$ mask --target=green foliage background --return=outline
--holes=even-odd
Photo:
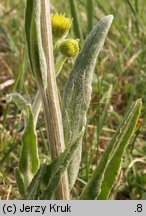
[[[124,114],[135,100],[139,98],[143,98],[143,105],[142,114],[137,127],[136,133],[128,148],[124,157],[123,170],[113,198],[120,199],[142,199],[146,190],[146,136],[145,132],[146,126],[145,112],[146,104],[146,33],[146,5],[145,0],[114,0],[110,1],[102,0],[76,0],[77,8],[77,13],[79,20],[79,28],[81,35],[77,35],[76,30],[72,28],[69,36],[81,37],[80,45],[81,47],[86,36],[99,19],[106,15],[110,14],[114,14],[114,21],[104,47],[99,57],[93,80],[93,91],[91,105],[88,114],[88,124],[84,138],[83,151],[83,157],[81,165],[80,174],[73,190],[72,197],[77,198],[81,190],[88,180],[104,150],[106,145],[115,132]],[[20,154],[20,134],[22,133],[23,125],[16,105],[6,105],[6,94],[17,91],[31,101],[36,91],[36,85],[30,71],[26,48],[24,30],[24,10],[26,1],[12,0],[0,0],[0,186],[0,199],[12,199],[18,197],[16,190],[16,184],[13,171],[17,165]],[[42,162],[47,151],[47,145],[45,141],[45,136],[43,114],[41,114],[39,122],[37,126],[39,138],[39,150],[42,156]],[[57,80],[61,96],[67,78],[74,63],[74,59],[70,59],[65,65]],[[64,13],[71,18],[71,14],[68,0],[52,0],[52,12]],[[113,84],[113,92],[107,107],[106,93]],[[106,116],[103,126],[99,128],[100,117],[103,112],[107,115]],[[93,4],[93,10],[89,7]],[[48,156],[47,161],[51,160]]]

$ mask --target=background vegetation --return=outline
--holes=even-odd
[[[146,5],[145,0],[112,0],[107,2],[106,0],[77,0],[77,14],[74,15],[74,22],[77,15],[79,23],[75,23],[75,27],[70,34],[79,39],[81,48],[85,38],[97,21],[105,15],[113,14],[115,18],[104,48],[99,57],[93,80],[93,91],[91,105],[88,114],[88,123],[84,137],[83,150],[83,158],[78,179],[72,193],[72,197],[76,199],[84,185],[88,180],[104,150],[107,143],[112,137],[124,114],[133,101],[141,97],[143,100],[143,111],[137,127],[136,133],[126,151],[123,161],[123,168],[120,176],[120,180],[113,194],[113,199],[140,199],[144,198],[146,190],[146,117],[146,26]],[[36,85],[30,71],[26,47],[24,31],[24,16],[25,0],[0,0],[0,199],[14,199],[18,198],[15,179],[13,171],[17,164],[20,153],[20,135],[23,129],[22,119],[16,106],[12,104],[6,105],[6,94],[17,91],[33,102],[36,91]],[[39,139],[39,150],[43,159],[47,150],[47,145],[45,141],[46,133],[44,125],[43,114],[41,113],[39,122],[37,126]],[[52,0],[52,12],[65,13],[67,16],[72,17],[70,7],[69,0]],[[57,80],[61,96],[66,80],[74,62],[74,59],[70,59],[65,65]],[[108,94],[106,93],[113,84],[113,91]]]

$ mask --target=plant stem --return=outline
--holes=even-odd
[[[42,96],[43,106],[45,115],[47,131],[49,146],[51,154],[52,160],[59,156],[64,150],[65,148],[63,132],[62,120],[60,107],[59,102],[58,93],[55,75],[54,64],[52,41],[52,36],[50,12],[50,1],[48,0],[42,0],[41,3],[41,23],[42,29],[41,27],[42,37],[43,47],[46,58],[47,66],[47,78],[48,86],[46,90],[39,89]],[[69,198],[69,191],[68,182],[67,171],[64,176],[62,178],[60,182],[60,184],[56,193],[56,199],[63,200],[68,200]]]
[[[34,124],[36,128],[38,118],[42,105],[42,100],[41,95],[39,90],[38,90],[35,97],[32,107],[33,114],[34,118]]]

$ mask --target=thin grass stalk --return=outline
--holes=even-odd
[[[78,13],[79,15],[77,7],[76,0],[69,0],[70,6],[71,14],[73,18],[73,22],[74,32],[77,38],[79,38],[82,43],[83,41],[83,36],[81,28],[79,22],[79,17]]]
[[[93,26],[93,0],[87,0],[86,5],[87,14],[88,22],[88,32],[90,32],[92,30]]]
[[[139,16],[131,1],[129,0],[125,1],[126,3],[126,5],[127,3],[129,7],[134,16],[135,20],[136,18],[136,23],[137,27],[141,27],[141,29],[142,29],[144,34],[146,34],[146,29],[143,23],[143,22]]]

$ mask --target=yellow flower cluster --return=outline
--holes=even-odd
[[[71,19],[65,17],[65,16],[66,15],[56,14],[52,16],[51,20],[52,28],[52,32],[54,37],[59,39],[65,36],[67,35],[65,34],[67,34],[71,27],[72,23]]]
[[[52,15],[51,21],[52,27],[52,31],[54,39],[54,42],[56,47],[64,56],[68,57],[72,57],[76,56],[79,52],[79,41],[74,39],[70,38],[65,39],[70,29],[72,24],[72,20],[68,18],[65,17],[65,15],[59,14],[54,14],[56,15]]]
[[[79,52],[79,41],[77,40],[71,39],[73,38],[70,38],[66,39],[61,42],[59,46],[60,52],[64,55],[68,57],[72,57],[76,56]]]

